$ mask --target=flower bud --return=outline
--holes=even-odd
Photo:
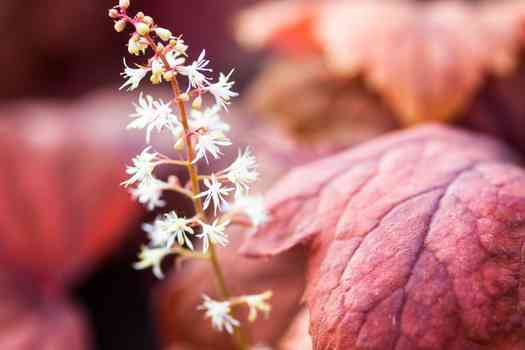
[[[200,94],[198,97],[194,99],[192,103],[192,107],[195,109],[200,109],[202,106],[202,98]]]
[[[174,147],[175,150],[179,151],[183,150],[185,145],[184,140],[181,136],[175,144]]]
[[[172,36],[172,35],[171,31],[167,30],[168,29],[158,27],[155,30],[156,35],[162,40],[165,41],[169,41]]]
[[[115,22],[114,27],[115,31],[119,32],[123,32],[125,30],[126,26],[126,22],[124,20],[120,20]]]
[[[170,71],[168,71],[164,72],[163,76],[166,81],[171,81],[173,78],[175,74],[174,73],[171,69]]]
[[[128,9],[130,5],[130,0],[119,0],[119,7],[123,9]]]
[[[146,24],[142,22],[139,22],[135,24],[135,28],[138,34],[139,34],[143,36],[148,34],[150,30],[149,26]]]
[[[159,59],[154,59],[151,65],[152,73],[154,75],[161,75],[163,74],[165,69],[164,68],[163,62]]]
[[[137,13],[135,17],[137,18],[135,19],[142,20],[143,20],[145,16],[144,13],[140,11],[140,12]]]
[[[144,16],[143,21],[150,26],[154,24],[154,21],[152,17],[148,16]]]
[[[131,37],[128,43],[128,50],[130,54],[137,55],[144,54],[148,47],[148,46],[147,42],[142,41],[138,34],[134,33]]]
[[[150,77],[150,82],[155,85],[160,84],[162,81],[162,75],[158,74],[152,74]]]
[[[113,19],[115,19],[119,17],[119,11],[113,8],[108,10],[108,16]]]
[[[180,55],[186,55],[186,52],[189,46],[185,45],[183,40],[179,38],[180,39],[177,39],[176,43],[173,47],[175,52]]]
[[[189,101],[190,98],[189,97],[188,93],[183,93],[178,96],[179,100],[186,102]]]

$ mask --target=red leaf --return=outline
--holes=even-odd
[[[90,336],[86,330],[84,312],[77,307],[59,299],[47,300],[35,298],[34,292],[29,285],[23,288],[16,286],[2,278],[0,285],[0,323],[2,327],[0,333],[0,348],[4,350],[66,350],[70,349],[81,350],[86,350],[90,348]]]
[[[239,21],[238,38],[244,45],[251,47],[310,47],[312,52],[319,46],[318,56],[322,56],[330,70],[340,76],[350,78],[361,76],[385,99],[403,123],[409,125],[427,120],[447,121],[455,118],[475,94],[485,77],[490,74],[503,75],[511,71],[517,63],[517,55],[524,42],[522,28],[525,18],[525,4],[520,0],[469,4],[458,1],[436,1],[423,3],[415,1],[304,1],[290,0],[259,5],[243,13]],[[267,18],[278,18],[268,26]]]
[[[519,311],[520,267],[525,239],[525,172],[511,164],[515,157],[505,148],[488,138],[434,126],[390,135],[338,155],[295,170],[278,183],[268,196],[269,208],[273,219],[242,247],[246,254],[256,256],[277,254],[303,242],[310,247],[307,300],[310,314],[310,330],[316,350],[371,349],[521,349],[525,344],[523,336],[525,316]]]
[[[0,176],[3,185],[0,189],[0,233],[2,244],[0,248],[0,263],[5,273],[22,274],[35,283],[36,288],[43,293],[60,294],[65,285],[71,283],[116,245],[126,233],[126,227],[135,220],[139,208],[130,199],[129,195],[119,185],[125,176],[124,169],[127,155],[119,152],[89,134],[89,123],[84,123],[84,131],[80,127],[72,128],[70,122],[59,116],[69,111],[65,109],[54,110],[40,107],[40,113],[48,113],[47,117],[35,118],[20,118],[7,121],[2,126],[11,131],[0,139],[0,161],[6,165]]]
[[[0,162],[4,165],[0,177],[0,292],[0,349],[10,350],[41,349],[45,350],[88,349],[90,342],[82,311],[67,301],[68,289],[116,246],[128,232],[126,228],[138,218],[139,209],[119,185],[125,176],[124,165],[130,154],[118,144],[120,126],[112,124],[112,118],[105,119],[111,110],[104,100],[86,100],[86,105],[76,104],[72,107],[47,105],[42,103],[13,105],[3,108],[0,112],[3,116],[0,126]],[[88,114],[90,118],[83,118],[82,113]]]
[[[367,92],[357,80],[335,79],[320,60],[290,60],[282,59],[272,61],[263,68],[245,96],[248,104],[262,116],[276,124],[295,140],[303,145],[332,145],[348,147],[369,140],[398,126],[389,110],[377,97]],[[301,101],[301,103],[290,103],[290,101]]]
[[[267,46],[283,50],[287,52],[301,54],[321,53],[322,48],[321,44],[315,41],[314,24],[317,19],[315,14],[318,9],[317,4],[294,0],[286,2],[281,1],[277,2],[273,1],[265,3],[259,4],[255,7],[241,12],[237,19],[237,39],[245,46],[249,48],[256,49],[262,46]],[[272,21],[267,20],[272,17]]]

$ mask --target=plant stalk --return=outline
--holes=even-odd
[[[175,101],[178,107],[180,120],[184,130],[184,138],[187,154],[187,162],[186,166],[190,179],[192,191],[196,196],[200,193],[199,178],[197,169],[193,162],[195,158],[195,154],[189,126],[188,115],[184,101],[180,98],[181,94],[181,89],[175,76],[170,82]],[[231,295],[226,285],[224,275],[214,246],[210,243],[209,251],[212,268],[217,282],[217,286],[222,298],[226,300],[230,299]],[[239,350],[250,350],[246,339],[240,327],[235,327],[235,331],[234,336],[236,340],[236,344]],[[193,201],[196,213],[204,220],[207,216],[203,208],[202,202],[200,197],[196,197]],[[157,46],[151,37],[149,35],[145,36],[151,47],[158,55],[166,67],[170,68],[169,64],[166,58],[162,53],[158,53]]]

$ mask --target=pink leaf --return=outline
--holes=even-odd
[[[301,243],[310,247],[307,300],[310,315],[310,329],[315,350],[372,349],[521,349],[525,345],[523,315],[520,311],[520,268],[525,237],[525,173],[511,163],[516,159],[506,148],[488,138],[435,126],[430,126],[390,135],[340,154],[294,170],[277,184],[268,195],[268,205],[273,219],[244,244],[243,251],[251,256],[267,256],[280,253]]]

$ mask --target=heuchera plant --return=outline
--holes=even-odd
[[[204,50],[195,61],[188,64],[187,47],[181,36],[175,36],[167,29],[158,26],[151,17],[139,11],[134,17],[128,14],[129,0],[120,0],[118,5],[109,10],[109,17],[114,20],[114,27],[117,32],[123,32],[129,26],[133,31],[127,45],[129,53],[136,56],[149,56],[144,63],[128,66],[125,60],[123,76],[126,80],[120,89],[135,90],[148,75],[151,83],[155,85],[165,83],[170,85],[174,97],[166,102],[141,93],[127,129],[143,129],[146,133],[146,143],[150,144],[153,132],[164,132],[172,134],[175,159],[157,152],[149,145],[132,160],[133,165],[126,168],[130,178],[121,184],[130,189],[132,196],[150,210],[167,205],[161,198],[163,191],[175,191],[189,198],[194,204],[195,216],[187,218],[173,211],[166,212],[154,221],[143,225],[150,241],[139,254],[140,261],[133,266],[137,269],[152,268],[157,278],[163,278],[161,263],[167,255],[177,255],[181,258],[202,259],[210,264],[216,278],[219,301],[203,294],[203,303],[196,308],[204,311],[206,318],[210,318],[214,328],[232,334],[239,349],[250,349],[235,314],[238,308],[247,307],[248,319],[253,322],[260,312],[267,314],[271,310],[268,301],[273,293],[269,291],[254,295],[232,296],[228,291],[216,252],[216,246],[226,246],[229,242],[226,227],[234,223],[257,225],[265,222],[267,218],[261,197],[248,197],[249,187],[258,177],[256,160],[249,149],[241,150],[233,163],[224,170],[210,174],[199,174],[197,163],[203,161],[207,163],[222,156],[221,148],[232,145],[226,134],[231,127],[221,119],[220,113],[227,110],[232,98],[239,95],[231,89],[235,83],[230,80],[233,70],[226,74],[220,74],[216,83],[207,75],[212,72]],[[165,182],[155,177],[155,169],[161,165],[180,166],[187,169],[189,180],[185,186],[174,174]],[[215,105],[204,108],[204,94],[209,94]],[[195,238],[202,241],[202,249],[196,252],[193,242]],[[186,86],[182,86],[183,78]]]

